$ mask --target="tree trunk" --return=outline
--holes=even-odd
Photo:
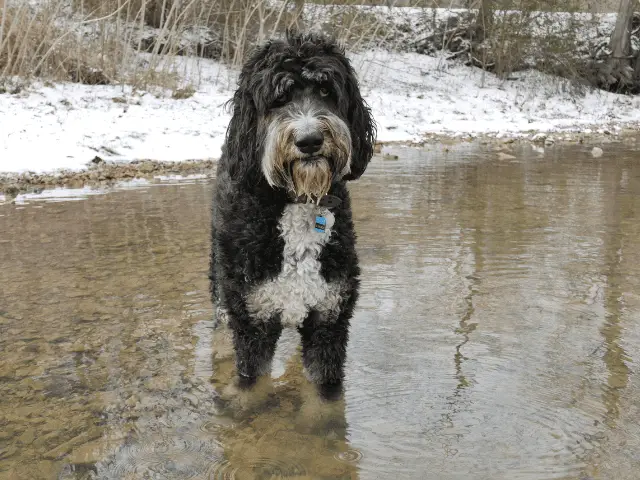
[[[495,0],[469,0],[467,4],[470,9],[477,9],[477,14],[474,25],[472,25],[472,30],[471,37],[480,43],[481,42],[490,35],[491,27],[493,23],[493,15],[495,7]]]
[[[8,0],[7,1],[7,6],[5,6],[5,0],[0,0],[0,8],[2,11],[2,17],[0,20],[0,46],[2,46],[4,39],[4,33],[8,7]]]
[[[615,28],[611,36],[609,47],[611,52],[610,61],[610,72],[612,77],[615,78],[620,86],[626,86],[633,82],[633,69],[631,65],[631,28],[634,8],[636,5],[637,0],[620,0]]]
[[[487,50],[485,41],[491,37],[494,17],[495,0],[476,0],[472,3],[478,11],[474,23],[469,26],[469,36],[471,40],[471,51],[469,52],[470,64],[482,68],[483,71],[488,69],[491,62],[487,57]],[[482,79],[484,87],[484,72]]]
[[[632,17],[636,0],[620,0],[616,23],[610,42],[610,48],[612,53],[612,57],[619,58],[628,57],[630,54],[630,38]]]
[[[304,0],[294,0],[294,4],[295,6],[293,16],[293,20],[290,26],[300,31],[304,30],[304,21],[303,14],[304,4]]]
[[[482,27],[485,32],[490,32],[493,21],[494,0],[481,0],[480,8],[479,17]]]

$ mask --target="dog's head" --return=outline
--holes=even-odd
[[[240,176],[259,172],[273,188],[286,188],[292,195],[316,199],[327,193],[333,180],[356,180],[364,171],[372,156],[375,138],[375,125],[368,107],[361,96],[354,71],[340,46],[322,36],[296,34],[287,32],[286,40],[270,41],[258,49],[245,64],[240,75],[238,88],[233,99],[233,115],[227,137],[227,149],[232,175]]]

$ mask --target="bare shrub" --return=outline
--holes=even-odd
[[[475,42],[472,38],[467,46],[470,51],[470,63],[493,72],[502,78],[508,78],[512,73],[523,69],[532,68],[569,77],[575,77],[581,68],[577,65],[576,48],[580,40],[578,34],[584,25],[584,14],[579,11],[580,7],[578,2],[567,1],[562,3],[545,0],[492,0],[491,22],[484,21],[481,11],[476,14],[475,27],[470,30],[476,34]],[[576,22],[578,15],[581,22]]]
[[[510,78],[513,73],[526,69],[535,69],[583,83],[590,83],[590,71],[589,64],[592,51],[596,47],[599,16],[582,12],[580,2],[557,2],[537,0],[480,0],[471,3],[473,7],[490,6],[490,11],[474,8],[458,11],[434,20],[432,28],[426,28],[426,34],[406,43],[411,51],[438,56],[442,51],[448,60],[460,59],[468,65],[472,65],[494,73],[504,79]]]
[[[353,50],[381,48],[435,55],[451,60],[459,60],[495,73],[505,79],[521,69],[532,68],[581,81],[597,76],[607,76],[607,71],[592,52],[595,42],[585,37],[586,14],[580,12],[578,0],[553,1],[548,0],[332,0],[231,0],[37,0],[12,0],[1,8],[0,33],[0,78],[20,77],[25,78],[41,77],[92,84],[126,83],[143,89],[156,85],[174,90],[186,87],[181,77],[179,55],[212,58],[237,67],[255,45],[292,27],[319,30],[332,35]],[[443,5],[467,8],[456,11],[432,8]],[[640,77],[640,59],[636,65]],[[411,8],[394,8],[398,4]]]
[[[274,7],[264,0],[73,0],[74,11],[93,17],[117,18],[118,22],[126,31],[125,37],[137,50],[159,55],[194,55],[210,58],[220,59],[235,65],[241,63],[248,50],[257,42],[263,41],[268,36],[287,27],[297,24],[296,12],[291,12],[293,3],[286,1]]]
[[[109,84],[116,73],[107,62],[103,62],[105,56],[96,56],[94,50],[88,45],[77,42],[73,35],[59,26],[55,21],[60,13],[60,4],[49,3],[40,8],[33,8],[26,4],[5,8],[3,12],[4,29],[0,42],[0,76],[4,77],[19,76],[28,78],[33,76],[95,84]],[[106,52],[114,48],[112,42],[105,42],[101,49]]]
[[[127,83],[140,87],[159,86],[173,88],[177,85],[177,78],[171,68],[160,70],[161,58],[146,60],[140,57],[139,52],[132,44],[133,35],[130,25],[123,21],[118,21],[118,14],[128,6],[128,0],[121,1],[116,10],[111,11],[89,5],[79,11],[69,10],[69,3],[62,0],[47,0],[34,4],[21,0],[2,8],[0,36],[0,78],[22,77],[25,81],[36,77],[95,85],[103,85],[117,83]]]

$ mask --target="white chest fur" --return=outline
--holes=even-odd
[[[267,320],[279,314],[283,325],[293,326],[300,325],[311,308],[326,313],[336,310],[340,301],[340,285],[326,282],[320,273],[321,265],[318,259],[325,244],[329,241],[335,220],[334,216],[328,209],[311,204],[288,204],[279,222],[280,234],[285,241],[281,271],[277,277],[260,285],[251,292],[247,300],[248,310],[256,320]],[[315,230],[317,216],[323,216],[326,221],[325,232],[319,232]]]

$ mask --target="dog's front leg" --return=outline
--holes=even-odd
[[[236,364],[238,376],[238,387],[243,388],[249,388],[254,385],[259,376],[270,373],[271,365],[277,342],[282,330],[282,326],[279,321],[262,322],[256,323],[248,317],[231,322],[230,326],[232,330],[236,357]]]
[[[339,398],[342,392],[342,385],[344,374],[344,365],[346,358],[346,351],[348,339],[349,315],[342,313],[336,318],[329,319],[323,314],[315,310],[310,312],[299,329],[301,336],[303,363],[308,375],[318,388],[320,395],[327,400],[334,400]]]

